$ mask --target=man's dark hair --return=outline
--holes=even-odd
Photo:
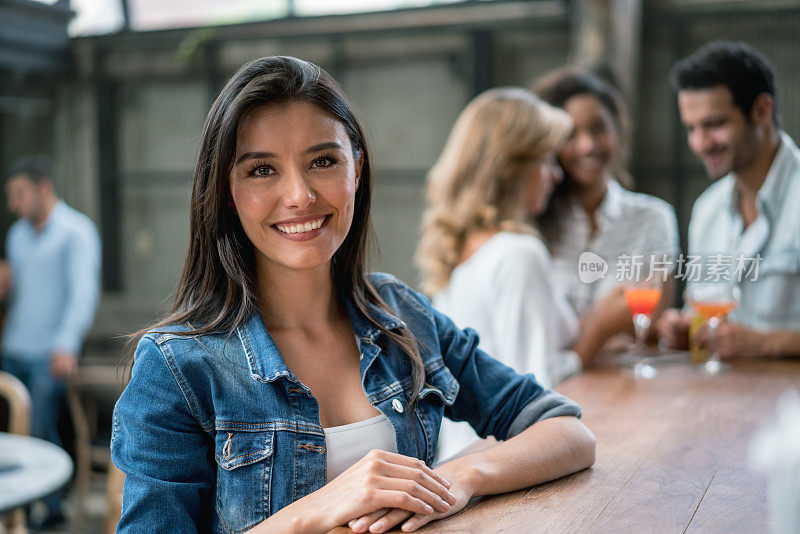
[[[691,55],[677,62],[673,67],[670,74],[671,83],[676,91],[708,89],[720,85],[727,86],[733,97],[734,104],[742,110],[748,120],[755,100],[761,93],[768,93],[774,101],[773,114],[773,121],[776,127],[780,126],[777,109],[776,78],[773,66],[761,53],[745,43],[724,41],[715,41],[705,45]]]
[[[35,183],[39,183],[44,180],[54,181],[52,173],[52,164],[51,160],[48,156],[40,154],[22,156],[15,160],[7,170],[5,177],[5,181],[16,175],[24,174]]]

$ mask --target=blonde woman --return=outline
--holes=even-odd
[[[462,328],[471,327],[480,334],[480,347],[520,373],[534,373],[540,382],[549,385],[580,369],[580,359],[575,352],[558,350],[571,346],[577,335],[577,320],[566,300],[552,289],[548,252],[534,230],[523,221],[530,210],[543,211],[558,176],[553,155],[569,136],[573,124],[566,113],[550,106],[522,88],[500,88],[490,90],[476,97],[459,116],[440,158],[428,175],[427,206],[417,258],[423,277],[423,289],[434,296],[434,306],[446,313]],[[443,421],[438,458],[445,458],[477,439],[476,433],[465,424]]]

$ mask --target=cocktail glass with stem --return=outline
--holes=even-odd
[[[660,300],[662,291],[661,281],[656,276],[628,283],[625,288],[625,298],[632,316],[634,328],[636,346],[637,362],[634,367],[634,372],[637,377],[648,379],[655,377],[657,372],[646,352],[646,340],[651,324],[652,315]]]
[[[728,280],[710,281],[698,282],[688,285],[686,292],[686,300],[692,308],[694,313],[700,316],[706,321],[710,346],[708,360],[701,364],[704,372],[710,375],[716,375],[726,370],[727,365],[721,362],[717,347],[717,330],[728,314],[736,308],[740,299],[740,290],[734,283]]]

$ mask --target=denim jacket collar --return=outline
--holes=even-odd
[[[282,377],[301,385],[298,378],[288,368],[277,346],[268,331],[258,309],[254,308],[247,320],[236,328],[237,333],[245,353],[252,378],[264,382],[271,382]],[[344,304],[356,336],[359,340],[359,346],[363,340],[372,344],[381,332],[371,321],[360,312],[351,298],[346,298]],[[369,302],[367,306],[372,316],[380,326],[387,330],[392,330],[406,327],[405,322]],[[362,364],[362,375],[379,351],[371,351],[372,358]]]
[[[350,319],[355,333],[357,337],[374,341],[380,331],[371,321],[360,312],[352,298],[343,298],[345,307]],[[371,315],[380,326],[386,330],[393,330],[407,327],[403,321],[372,303],[367,303],[367,307]]]
[[[236,327],[236,331],[241,342],[249,367],[251,378],[264,382],[272,382],[280,377],[284,377],[293,382],[300,382],[297,378],[288,368],[274,341],[266,328],[258,309],[254,308],[251,312],[249,318],[242,324]]]

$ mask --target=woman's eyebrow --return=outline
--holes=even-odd
[[[277,157],[275,153],[258,151],[251,151],[243,154],[235,161],[234,166],[238,165],[244,161],[248,159],[262,159],[273,158]]]
[[[244,152],[234,163],[234,166],[238,165],[248,159],[259,159],[276,158],[277,154],[270,152],[256,151]],[[336,142],[325,142],[323,143],[316,144],[305,149],[303,153],[311,153],[329,149],[337,149],[344,150],[344,147],[340,144]]]
[[[303,153],[308,153],[317,152],[322,150],[333,149],[338,149],[343,150],[344,148],[342,145],[336,142],[325,142],[321,143],[308,147]]]

